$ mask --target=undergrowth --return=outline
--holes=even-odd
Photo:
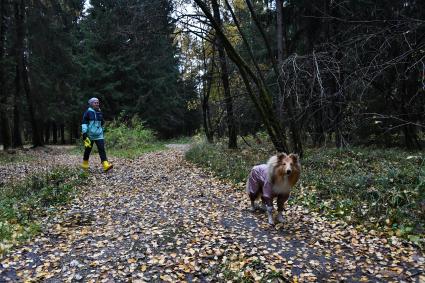
[[[154,132],[150,129],[144,126],[143,122],[136,116],[126,122],[122,122],[121,119],[115,120],[107,127],[106,140],[110,154],[119,157],[136,157],[144,153],[157,150],[162,149],[163,145],[158,142]]]
[[[425,193],[425,154],[417,152],[413,153],[397,149],[355,148],[345,149],[327,148],[313,149],[305,149],[305,156],[301,159],[302,167],[302,173],[301,178],[291,196],[290,202],[304,205],[313,211],[318,211],[332,219],[343,219],[347,222],[363,230],[379,230],[387,234],[406,238],[419,245],[424,245]],[[252,140],[245,139],[252,147],[245,146],[241,141],[239,150],[228,150],[224,142],[219,142],[213,145],[200,141],[186,154],[186,159],[212,170],[219,177],[228,179],[242,187],[251,168],[256,164],[265,163],[274,152],[271,146],[263,144],[258,145]]]
[[[23,181],[13,184],[7,184],[0,187],[0,256],[4,253],[12,246],[22,241],[29,239],[40,231],[40,219],[52,212],[53,213],[58,206],[68,203],[73,197],[76,192],[75,188],[84,183],[87,175],[78,170],[73,170],[62,168],[57,168],[51,172],[42,174],[38,174],[28,177]]]
[[[35,159],[21,150],[10,150],[4,151],[0,150],[0,164],[13,163],[19,163],[26,162]]]
[[[106,152],[108,156],[112,156],[124,158],[136,158],[145,153],[162,150],[166,148],[165,145],[171,143],[190,143],[191,139],[188,137],[184,137],[167,140],[159,140],[156,136],[155,132],[145,126],[143,121],[136,116],[129,120],[124,122],[123,122],[121,117],[113,121],[107,125],[104,133]],[[72,150],[72,153],[82,155],[84,149],[82,141],[80,141],[78,146]],[[98,154],[96,145],[94,145],[91,154],[92,158]]]

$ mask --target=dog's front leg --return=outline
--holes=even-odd
[[[280,223],[284,223],[283,211],[278,211],[277,221]]]
[[[254,212],[256,211],[256,207],[255,200],[251,200],[251,211]]]
[[[289,197],[289,194],[282,194],[284,195],[279,195],[277,199],[278,212],[277,221],[281,223],[285,222],[284,221],[283,212],[284,208],[284,204],[285,204]]]
[[[268,222],[270,225],[274,225],[275,224],[273,218],[273,205],[269,206],[270,205],[266,205],[267,212],[268,218]]]
[[[264,203],[261,206],[253,200],[251,200],[251,211],[254,212],[258,210],[259,211],[264,212],[266,211],[266,207]]]
[[[251,203],[251,208],[252,212],[253,212],[257,211],[255,210],[258,209],[258,205],[255,204],[255,202],[258,196],[258,194],[254,194],[250,192],[249,195],[249,196]]]

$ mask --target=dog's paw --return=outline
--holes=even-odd
[[[258,212],[265,212],[267,211],[265,207],[266,206],[261,206],[257,204],[252,205],[249,209],[251,213],[252,211],[253,213]]]
[[[275,223],[273,219],[274,218],[268,218],[268,223],[271,225],[275,225]]]
[[[280,223],[284,223],[284,218],[282,214],[280,213],[279,212],[277,219],[278,222]]]
[[[257,210],[259,210],[261,212],[266,212],[267,210],[265,206],[263,205],[261,206],[257,206]]]

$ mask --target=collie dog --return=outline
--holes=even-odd
[[[301,168],[298,155],[292,153],[288,155],[284,153],[280,153],[271,157],[266,164],[257,165],[253,167],[248,177],[246,188],[248,194],[251,201],[252,211],[261,208],[255,205],[255,200],[261,197],[263,205],[263,210],[267,210],[268,220],[269,224],[274,225],[273,214],[273,199],[277,198],[278,215],[277,220],[282,223],[284,219],[282,214],[285,202],[288,200],[291,189],[297,182],[300,176]]]

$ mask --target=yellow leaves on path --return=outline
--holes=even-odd
[[[220,180],[184,161],[182,152],[170,150],[165,152],[149,153],[135,160],[114,159],[114,170],[106,174],[95,171],[90,172],[90,186],[81,192],[70,206],[61,210],[54,218],[44,220],[43,233],[26,245],[16,249],[0,261],[0,280],[21,281],[27,279],[56,282],[111,282],[118,281],[141,282],[279,282],[338,282],[342,280],[355,282],[388,281],[415,281],[422,279],[425,263],[422,251],[394,237],[386,240],[376,233],[363,234],[341,221],[327,221],[318,214],[296,205],[289,206],[284,213],[286,222],[272,227],[267,224],[266,214],[248,212],[249,201],[243,190]]]

